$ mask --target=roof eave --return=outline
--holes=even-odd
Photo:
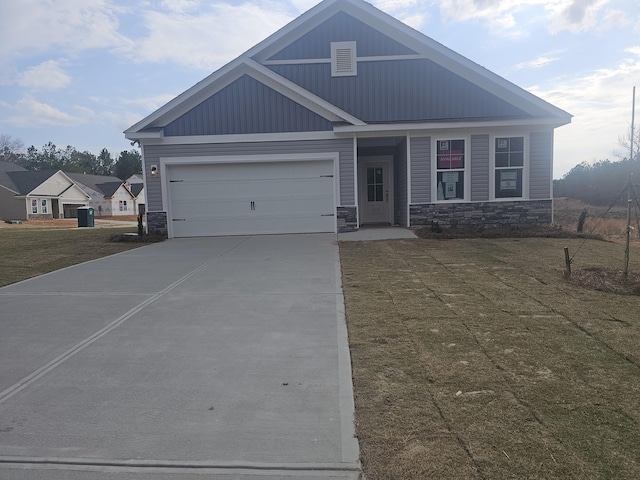
[[[371,134],[394,133],[396,134],[401,132],[410,133],[430,132],[440,130],[462,129],[467,130],[472,129],[510,127],[544,127],[553,129],[571,123],[571,116],[567,116],[562,118],[557,117],[549,118],[539,118],[503,120],[442,121],[422,122],[405,122],[391,123],[369,124],[363,126],[349,125],[334,126],[334,133],[338,136],[351,136],[355,134]]]

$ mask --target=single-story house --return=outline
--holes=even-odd
[[[146,200],[144,184],[144,177],[140,174],[134,174],[125,180],[125,184],[128,185],[130,190],[135,197],[137,207],[136,211],[138,215],[144,215],[146,208]]]
[[[136,197],[125,182],[117,177],[96,175],[77,173],[67,173],[91,198],[89,206],[94,208],[94,213],[96,217],[137,215]]]
[[[571,122],[571,115],[454,52],[362,0],[326,0],[125,131],[126,138],[141,144],[149,229],[166,233],[170,237],[352,231],[369,224],[420,226],[436,221],[443,225],[551,224],[553,215],[552,178],[554,129]]]
[[[59,170],[29,171],[15,164],[7,162],[0,162],[0,219],[5,220],[33,220],[71,218],[78,207],[89,206],[89,196],[68,176],[63,172]]]

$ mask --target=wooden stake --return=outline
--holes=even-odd
[[[565,266],[566,264],[565,271],[565,276],[570,277],[571,275],[571,261],[569,253],[569,248],[565,246],[564,250],[565,256]]]

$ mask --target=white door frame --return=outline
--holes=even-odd
[[[358,159],[358,173],[357,177],[358,189],[359,219],[359,226],[364,224],[387,223],[392,225],[395,223],[394,188],[393,165],[394,157],[391,155],[376,156],[364,157]],[[387,174],[386,179],[385,199],[388,206],[388,221],[376,222],[368,221],[365,209],[367,190],[367,168],[373,166],[383,166],[386,170]]]

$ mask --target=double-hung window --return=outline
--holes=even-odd
[[[33,214],[37,214],[38,212],[38,203],[37,199],[32,199],[31,202],[31,213]]]
[[[495,139],[495,198],[519,198],[523,197],[524,144],[524,137],[499,137]]]
[[[47,199],[42,199],[41,202],[41,213],[43,214],[47,214],[48,212],[48,203]]]
[[[436,166],[437,188],[437,200],[464,200],[465,190],[465,139],[457,140],[436,140]]]

